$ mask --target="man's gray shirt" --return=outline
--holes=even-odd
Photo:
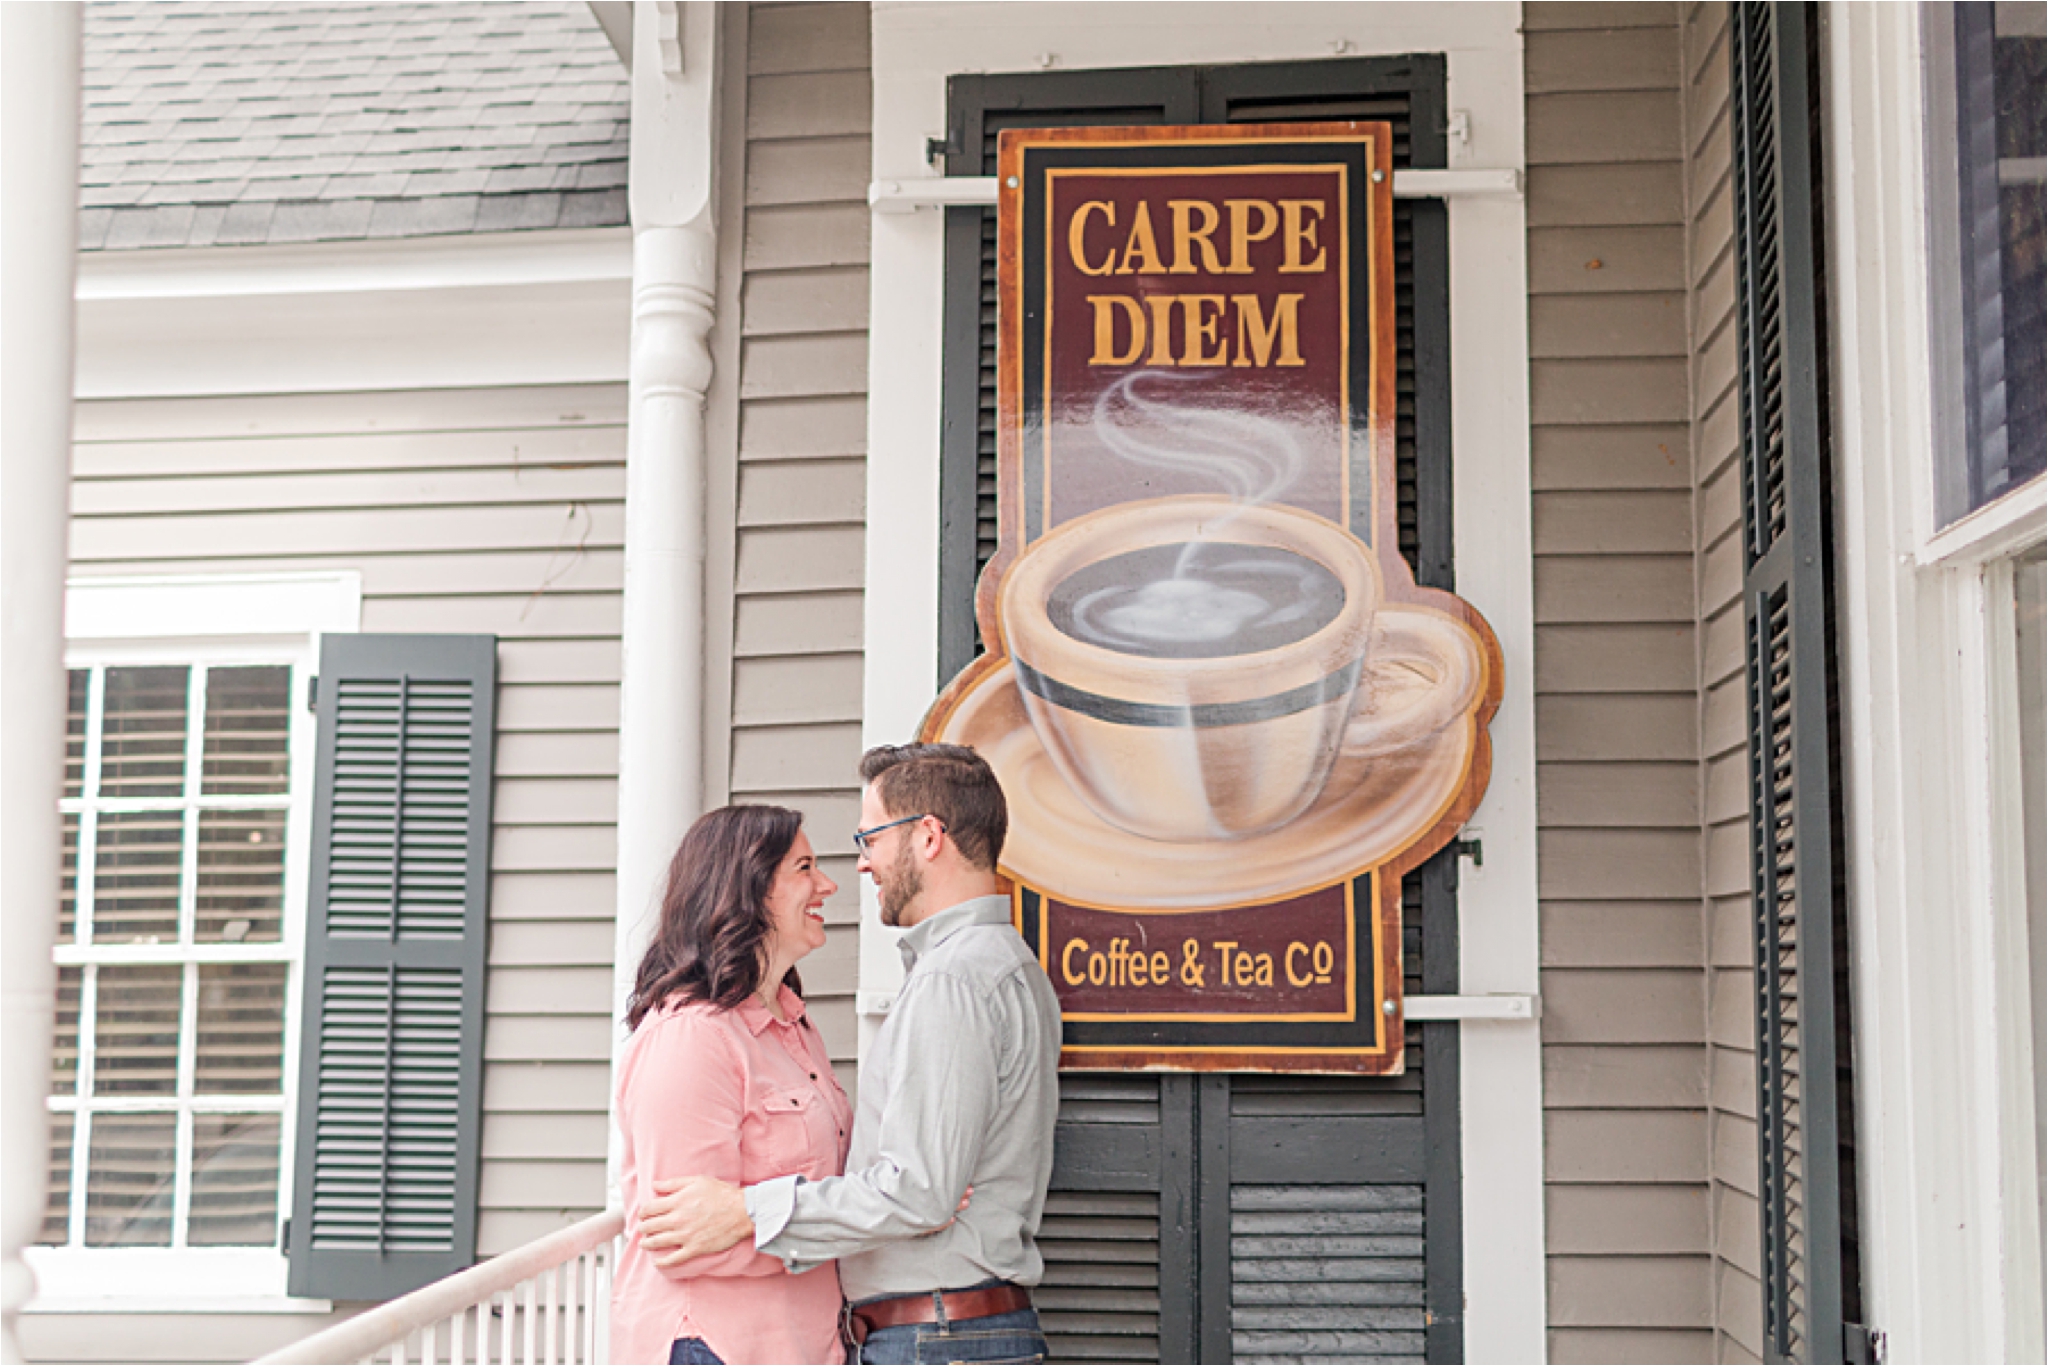
[[[800,1273],[837,1257],[843,1292],[849,1300],[966,1287],[994,1278],[1035,1286],[1044,1265],[1035,1243],[1051,1169],[1058,1102],[1059,1006],[1051,984],[1011,924],[1009,898],[988,895],[933,914],[906,933],[900,946],[909,972],[863,1066],[846,1175],[814,1182],[786,1176],[745,1190],[758,1248]],[[955,1216],[961,1199],[971,1185],[972,1201]]]

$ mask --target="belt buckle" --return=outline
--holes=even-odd
[[[870,1333],[870,1324],[850,1303],[842,1303],[841,1328],[842,1334],[853,1347],[864,1345]]]

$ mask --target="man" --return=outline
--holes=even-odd
[[[884,923],[908,929],[900,945],[908,975],[863,1067],[847,1174],[813,1183],[790,1176],[741,1189],[703,1176],[656,1184],[673,1194],[648,1202],[638,1226],[643,1245],[666,1267],[726,1249],[745,1238],[798,1273],[836,1257],[859,1362],[1040,1360],[1047,1349],[1026,1289],[1039,1281],[1044,1265],[1035,1243],[1051,1168],[1058,1097],[1059,1007],[1050,983],[1016,931],[995,871],[1008,825],[1005,799],[992,771],[974,750],[946,744],[879,747],[865,754],[857,869],[875,879]]]

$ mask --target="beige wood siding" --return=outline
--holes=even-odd
[[[1762,1347],[1751,950],[1749,946],[1748,815],[1743,632],[1733,218],[1730,185],[1728,7],[1714,2],[1688,8],[1683,24],[1688,222],[1687,264],[1692,320],[1688,346],[1692,375],[1693,477],[1698,554],[1695,569],[1699,616],[1705,907],[1708,965],[1710,1207],[1714,1257],[1715,1360],[1756,1361]]]
[[[1555,1361],[1703,1361],[1711,1349],[1711,1286],[1699,773],[1679,15],[1672,4],[1525,4],[1539,819],[1550,1353]]]
[[[863,611],[869,226],[865,197],[870,165],[871,94],[868,7],[863,4],[752,5],[748,12],[738,365],[737,470],[731,497],[730,611],[712,614],[730,631],[729,716],[713,718],[726,756],[730,800],[784,804],[804,811],[807,832],[841,891],[827,905],[828,943],[800,965],[813,1011],[849,1090],[857,1042],[853,1008],[858,950],[859,902],[850,836],[857,823],[863,689]]]
[[[77,409],[71,549],[74,576],[351,570],[362,575],[364,632],[491,633],[501,640],[487,983],[479,1253],[491,1256],[603,1206],[614,890],[620,606],[626,399],[624,385],[575,386],[85,402]]]

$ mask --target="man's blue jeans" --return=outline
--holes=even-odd
[[[857,1350],[857,1362],[872,1366],[925,1366],[929,1363],[1036,1363],[1046,1361],[1048,1350],[1035,1309],[1026,1309],[945,1323],[911,1324],[874,1330]],[[979,1289],[1002,1284],[999,1280],[968,1288]]]

